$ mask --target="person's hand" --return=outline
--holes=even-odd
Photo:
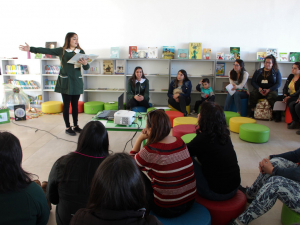
[[[144,100],[144,96],[140,95],[139,94],[140,101],[143,101]]]
[[[296,103],[300,103],[300,97],[299,97],[296,102]]]
[[[178,98],[180,94],[174,94],[173,97],[173,99],[177,100],[176,99]]]
[[[269,89],[262,89],[261,95],[262,94],[264,96],[266,96],[268,94],[267,90]]]
[[[143,96],[137,95],[135,95],[134,98],[136,101],[142,101],[141,98]]]
[[[263,159],[261,163],[261,165],[263,173],[269,174],[271,175],[274,168],[272,164],[269,159]]]
[[[288,96],[284,98],[283,101],[285,103],[287,103],[287,100],[291,97],[289,96]]]
[[[177,98],[174,100],[177,102],[179,102],[179,99]]]
[[[30,51],[30,46],[25,42],[26,45],[25,46],[21,45],[19,45],[19,49],[22,51]]]
[[[232,91],[236,90],[236,84],[232,84],[233,88],[231,89]]]
[[[80,58],[77,62],[85,66],[86,64],[87,66],[87,60],[89,59],[85,60],[84,58]]]
[[[261,94],[262,94],[262,91],[263,89],[259,87],[259,89],[258,89]]]
[[[145,133],[144,129],[140,134],[138,138],[140,142],[141,141],[142,141],[148,138],[148,135],[146,131]]]
[[[203,79],[201,79],[199,83],[200,84],[202,84]]]

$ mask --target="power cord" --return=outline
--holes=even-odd
[[[132,138],[127,141],[124,147],[123,152],[124,153],[127,145],[131,140],[131,145],[132,143],[133,138],[136,136],[136,135],[140,127],[141,126],[137,123],[133,123],[133,124],[137,124],[138,127]]]

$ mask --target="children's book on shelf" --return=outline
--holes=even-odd
[[[210,58],[211,60],[211,48],[204,48],[203,51],[203,59],[209,60]]]
[[[230,60],[233,60],[240,59],[240,47],[230,47]]]
[[[279,55],[280,62],[281,61],[288,61],[288,53],[284,52],[280,52]]]
[[[114,64],[113,60],[103,60],[103,74],[113,74],[114,72]]]
[[[267,52],[257,52],[257,61],[263,61],[267,55]]]
[[[56,84],[56,80],[51,80],[45,79],[44,81],[44,85],[45,89],[54,89]]]
[[[202,59],[202,43],[189,43],[189,59]]]
[[[188,59],[189,57],[188,52],[189,54],[189,50],[187,49],[178,49],[178,59]]]
[[[74,64],[75,69],[76,68],[80,68],[81,66],[81,64],[77,62],[79,60],[83,58],[90,64],[91,63],[99,56],[97,55],[91,54],[87,55],[89,54],[76,53],[67,63]]]
[[[52,65],[45,65],[45,74],[59,74],[60,68],[61,68],[60,66]]]
[[[125,72],[125,61],[123,60],[116,60],[115,63],[115,74],[124,74]]]
[[[138,58],[137,51],[137,46],[129,46],[129,58]]]
[[[100,71],[100,62],[98,61],[94,61],[94,62],[90,64],[90,67],[88,71],[86,72],[89,74],[98,74],[102,73]]]
[[[138,58],[147,58],[148,53],[147,50],[137,50]]]
[[[267,56],[272,55],[277,59],[278,55],[278,51],[277,48],[267,48],[266,50],[266,54]]]
[[[119,58],[119,47],[111,47],[110,59],[111,58]]]
[[[35,81],[32,80],[28,81],[26,80],[22,81],[24,80],[20,80],[14,79],[15,80],[9,79],[7,80],[8,84],[11,84],[17,87],[20,87],[22,89],[39,89],[39,84]]]
[[[224,60],[230,60],[230,54],[225,54],[224,56]]]
[[[57,47],[57,42],[46,42],[45,44],[45,48],[48,48],[53,49]],[[45,53],[44,58],[56,58],[58,57],[54,55],[50,55],[46,54]]]
[[[217,52],[216,55],[216,59],[219,60],[224,60],[224,52]]]
[[[216,66],[216,76],[225,76],[225,63],[217,63]]]
[[[156,47],[148,47],[148,58],[156,58],[157,60],[158,56],[158,48]]]
[[[296,62],[300,61],[300,52],[290,52],[290,61],[292,62]]]
[[[41,59],[43,54],[40,53],[36,53],[35,55],[35,59]]]
[[[23,65],[17,64],[19,65],[6,65],[5,68],[6,74],[29,74],[28,67],[27,65]]]
[[[162,54],[162,58],[165,59],[174,59],[175,51],[175,46],[163,46]]]

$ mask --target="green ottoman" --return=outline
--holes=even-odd
[[[300,214],[297,213],[289,208],[284,204],[283,204],[281,216],[281,221],[283,225],[287,225],[298,224],[300,223]]]
[[[226,120],[227,126],[229,126],[229,122],[230,118],[235,117],[240,117],[240,114],[235,112],[229,111],[224,111],[225,116]]]
[[[195,133],[191,133],[189,134],[184,135],[180,138],[186,143],[184,144],[187,144],[196,137],[196,134]]]
[[[108,102],[104,104],[104,110],[118,110],[118,102]]]
[[[147,113],[153,110],[157,110],[156,109],[155,107],[151,107],[147,109]]]
[[[269,137],[270,130],[267,126],[259,124],[249,123],[245,124],[240,125],[239,134],[240,139],[241,139],[248,142],[259,143],[264,143],[268,141]]]
[[[92,101],[90,102],[85,102],[84,105],[84,113],[89,114],[96,114],[100,111],[103,111],[104,107],[104,102],[96,101]]]

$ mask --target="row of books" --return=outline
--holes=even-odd
[[[56,85],[56,80],[51,80],[45,79],[44,81],[44,85],[45,89],[54,89]]]
[[[7,65],[5,66],[6,74],[29,74],[29,73],[27,65],[23,65],[17,64],[19,65]]]
[[[123,60],[103,60],[103,63],[102,68],[103,74],[124,74],[125,72],[125,61]],[[101,73],[100,71],[100,67],[99,62],[95,62],[91,64],[88,73],[93,74],[97,74]]]
[[[62,66],[50,65],[46,65],[45,68],[45,74],[59,74],[61,67]]]
[[[26,80],[22,81],[24,80],[20,80],[14,79],[15,80],[9,79],[8,80],[8,84],[11,84],[17,87],[20,87],[22,89],[39,89],[39,84],[35,81],[32,80],[28,81]]]
[[[270,52],[272,53],[268,52],[268,48],[266,52],[257,52],[257,60],[260,61],[264,61],[266,57],[267,56],[272,54],[277,59],[280,61],[285,61],[296,62],[300,61],[300,52],[292,52],[288,53],[286,52],[282,52],[278,53],[277,50],[278,49],[271,49],[274,51]]]
[[[42,95],[32,96],[28,95],[29,101],[30,99],[30,104],[35,105],[41,105],[42,103]]]

